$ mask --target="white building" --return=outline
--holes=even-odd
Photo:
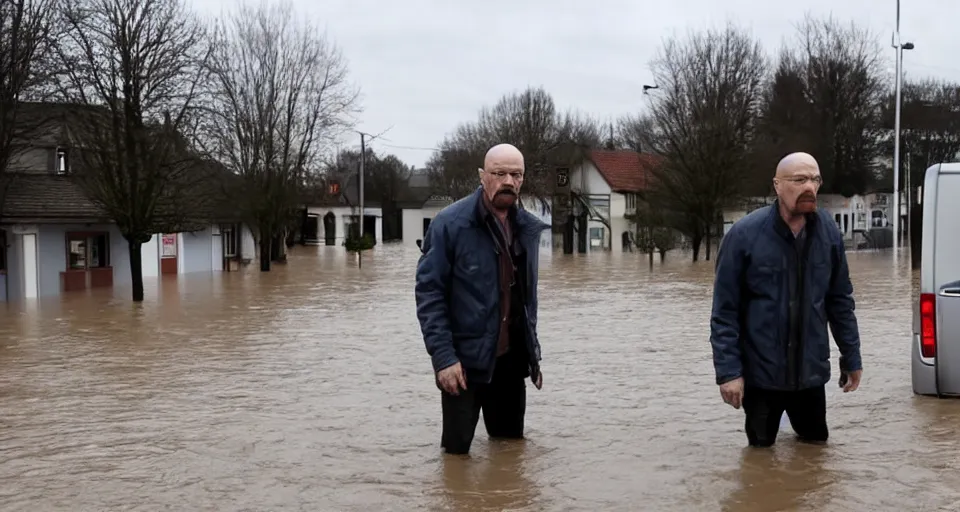
[[[56,146],[39,145],[22,151],[17,172],[4,175],[10,185],[4,203],[4,214],[0,222],[0,302],[50,297],[69,292],[131,284],[129,245],[113,222],[86,197],[59,155],[64,151]],[[234,270],[255,259],[257,253],[250,230],[240,224],[216,224],[195,232],[157,234],[139,248],[143,278],[199,272]]]
[[[828,211],[847,242],[854,247],[860,246],[865,240],[871,230],[884,230],[892,226],[892,193],[870,193],[863,195],[855,195],[848,198],[838,194],[818,194],[818,208]],[[728,232],[733,223],[744,217],[747,213],[765,205],[774,203],[776,196],[746,198],[739,207],[724,210],[724,235]],[[906,206],[901,204],[902,221],[901,226],[905,222]]]
[[[587,236],[587,251],[608,250],[619,252],[624,250],[622,241],[625,232],[632,237],[637,225],[626,217],[635,213],[640,196],[645,189],[650,166],[654,164],[654,156],[630,150],[591,150],[580,164],[571,169],[569,178],[571,194],[589,205],[590,213],[586,233],[576,233],[578,237]],[[557,235],[554,244],[558,248],[562,243],[562,235]]]
[[[343,245],[353,225],[358,224],[363,217],[363,234],[373,236],[377,245],[383,242],[383,210],[379,202],[368,199],[364,202],[362,216],[359,205],[359,196],[356,175],[348,177],[341,190],[339,182],[330,183],[327,199],[306,206],[306,226],[315,226],[316,233],[313,237],[306,235],[307,243],[323,245]]]

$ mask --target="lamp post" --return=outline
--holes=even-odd
[[[650,89],[659,89],[659,86],[655,85],[646,85],[646,84],[642,86],[643,90],[643,94],[646,95]]]
[[[902,65],[903,51],[915,49],[912,42],[903,43],[900,39],[899,27],[900,23],[900,0],[896,1],[896,27],[892,39],[892,46],[896,52],[895,104],[894,136],[893,175],[893,245],[895,262],[897,262],[900,245],[900,189],[899,184],[900,150],[900,123],[901,101]]]

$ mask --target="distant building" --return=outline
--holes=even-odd
[[[74,105],[47,103],[24,103],[18,112],[19,122],[31,124],[30,136],[16,140],[17,153],[1,176],[4,193],[0,200],[0,301],[13,301],[58,295],[62,293],[131,282],[128,244],[108,215],[87,197],[77,178],[71,154],[76,148],[70,136],[70,109],[89,108]],[[210,225],[198,231],[182,233],[158,233],[141,247],[143,277],[232,269],[255,258],[252,234],[232,214],[224,213],[221,223]]]
[[[560,233],[554,234],[554,248],[563,247],[563,238],[571,233],[574,238],[574,252],[611,251],[619,252],[624,250],[623,241],[625,232],[631,240],[638,227],[632,218],[648,187],[651,169],[659,163],[659,157],[630,150],[590,150],[571,168],[558,170],[558,186],[563,192],[558,193],[563,203],[568,204],[566,218],[557,218],[556,213],[561,208],[555,208],[554,224],[561,224]]]

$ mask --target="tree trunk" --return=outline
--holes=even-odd
[[[710,262],[711,250],[711,233],[713,232],[712,227],[709,223],[706,227],[705,250],[705,260]]]
[[[698,233],[693,236],[691,241],[693,252],[692,260],[695,262],[699,261],[699,254],[700,248],[703,238],[702,234]]]
[[[142,243],[128,240],[129,257],[132,282],[132,297],[134,302],[142,302],[144,299],[144,291],[142,267],[142,253],[141,251]]]
[[[261,235],[260,240],[260,270],[263,272],[268,272],[271,268],[271,237]]]
[[[664,249],[660,249],[659,252],[661,259],[661,265],[665,260],[665,256],[667,252],[668,251]]]

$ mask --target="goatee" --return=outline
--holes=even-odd
[[[516,194],[511,190],[504,190],[496,193],[491,202],[495,208],[502,209],[507,209],[514,205],[517,199]]]

